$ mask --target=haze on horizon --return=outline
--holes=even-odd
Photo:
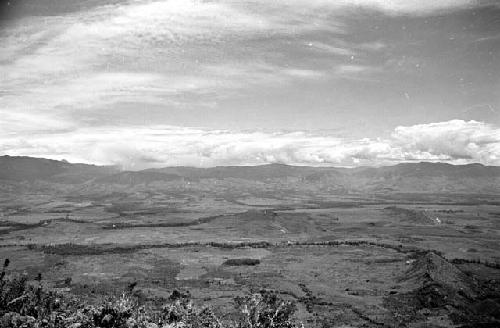
[[[22,155],[98,164],[117,164],[129,169],[184,165],[190,166],[249,165],[272,163],[335,166],[378,165],[417,161],[436,161],[460,164],[477,162],[487,165],[500,165],[500,4],[493,0],[398,0],[283,0],[269,1],[213,0],[11,0],[0,5],[0,155]]]

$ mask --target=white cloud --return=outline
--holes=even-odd
[[[171,78],[166,77],[160,74],[124,72],[104,72],[91,74],[40,85],[32,84],[21,93],[8,94],[0,99],[0,113],[3,118],[0,122],[3,131],[20,132],[26,129],[31,129],[32,122],[45,122],[55,116],[65,117],[75,111],[82,113],[87,110],[105,110],[107,105],[122,102],[140,102],[144,104],[161,102],[166,103],[165,96],[182,92],[195,91],[208,87],[213,82],[199,77],[192,77],[188,76]],[[66,125],[76,126],[82,122],[66,122]],[[12,117],[23,117],[19,119],[8,118]]]
[[[311,42],[307,44],[311,49],[320,51],[325,53],[342,56],[352,56],[356,54],[356,52],[352,49],[351,48],[353,47],[348,47],[340,42],[337,41],[337,43],[341,43],[341,45],[334,45],[328,44],[321,42]]]
[[[447,10],[469,6],[479,3],[477,0],[442,0],[438,1],[432,0],[280,0],[281,3],[288,4],[295,4],[304,7],[338,8],[341,7],[362,7],[378,9],[393,14],[423,14],[447,9]]]
[[[305,68],[286,67],[257,60],[248,53],[244,58],[222,57],[232,47],[226,43],[247,38],[259,37],[267,33],[295,33],[289,28],[298,28],[296,13],[277,17],[250,8],[245,4],[233,2],[215,2],[191,0],[173,0],[163,1],[139,0],[119,4],[96,7],[88,11],[82,11],[54,17],[28,17],[9,26],[0,36],[3,49],[0,59],[2,93],[6,96],[0,99],[0,113],[16,111],[31,115],[42,115],[67,114],[68,109],[79,110],[90,108],[98,110],[115,103],[131,101],[144,104],[155,103],[163,105],[180,101],[178,96],[186,93],[215,94],[220,98],[226,93],[244,86],[291,82],[295,80],[323,77],[323,72]],[[316,28],[313,22],[300,18],[308,28]],[[190,102],[192,98],[186,96],[183,101]]]
[[[314,31],[327,31],[342,35],[345,27],[335,18],[346,13],[340,9],[351,6],[371,7],[393,12],[418,12],[463,6],[471,2],[466,0],[420,1],[375,0],[335,1],[323,0],[231,1],[171,0],[135,0],[49,17],[26,17],[5,27],[0,36],[2,47],[0,61],[2,93],[7,95],[0,105],[10,111],[39,111],[44,108],[55,112],[59,106],[76,107],[101,106],[116,100],[143,96],[144,102],[162,102],[176,90],[180,93],[187,92],[223,93],[228,89],[259,83],[263,84],[335,76],[359,78],[360,73],[374,72],[372,67],[361,65],[340,65],[333,71],[322,71],[308,67],[283,67],[271,58],[279,58],[279,49],[267,57],[264,49],[256,47],[245,54],[233,54],[235,42],[263,38],[272,41],[284,36],[294,36]],[[311,43],[311,48],[340,57],[356,54],[360,50],[381,50],[385,45],[379,42],[368,42],[362,45],[348,44],[338,39],[330,45],[316,40]],[[231,70],[239,72],[231,75]]]
[[[252,165],[277,162],[290,164],[311,165],[371,165],[390,164],[406,161],[443,161],[453,163],[480,162],[484,164],[500,165],[500,128],[478,122],[453,120],[446,122],[423,124],[405,127],[397,127],[389,139],[369,139],[349,140],[326,134],[318,134],[300,131],[292,132],[266,132],[258,131],[248,132],[204,129],[169,126],[139,127],[118,127],[80,128],[73,131],[47,134],[34,133],[23,136],[2,135],[0,145],[0,151],[12,155],[31,155],[103,164],[118,164],[128,169],[137,169],[177,165],[204,166],[227,165]]]
[[[349,73],[347,74],[354,73],[361,73],[369,71],[372,69],[371,67],[362,65],[339,65],[336,70],[339,73]]]
[[[373,66],[352,64],[342,64],[334,67],[334,73],[336,77],[348,79],[370,80],[374,79],[373,73],[380,72],[381,68],[377,66]]]
[[[406,157],[416,159],[430,159],[434,158],[449,161],[474,161],[483,163],[496,164],[500,164],[500,129],[491,125],[475,121],[453,120],[445,122],[415,125],[408,127],[397,127],[392,135],[395,145],[401,148]]]
[[[475,0],[442,0],[438,1],[428,0],[356,0],[352,1],[345,1],[352,5],[366,6],[370,6],[393,13],[427,13],[447,9],[461,8],[475,4],[479,1]]]
[[[320,78],[325,76],[326,75],[322,72],[314,70],[304,69],[285,69],[284,68],[283,73],[293,78],[298,77],[298,78],[311,79],[315,79]]]

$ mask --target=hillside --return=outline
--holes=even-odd
[[[0,156],[0,180],[21,181],[33,182],[39,180],[46,181],[50,181],[62,183],[82,183],[97,178],[103,177],[118,172],[117,167],[107,166],[101,166],[82,164],[72,164],[65,161],[59,161],[41,158],[9,156]]]

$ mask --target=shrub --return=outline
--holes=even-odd
[[[174,291],[168,300],[162,306],[140,305],[137,299],[128,293],[116,298],[110,298],[95,305],[88,305],[83,301],[76,298],[57,294],[43,285],[40,273],[34,281],[29,281],[26,274],[5,274],[10,261],[6,260],[0,275],[0,327],[5,328],[179,328],[290,328],[299,327],[298,323],[292,319],[296,308],[294,303],[280,299],[275,293],[265,291],[249,296],[235,299],[236,309],[239,313],[237,321],[223,322],[209,307],[197,307],[191,302],[190,295]]]
[[[240,258],[242,259],[229,259],[224,262],[225,265],[234,266],[254,266],[260,264],[260,260],[258,259]]]
[[[274,292],[268,291],[261,291],[260,293],[245,297],[235,298],[236,306],[240,311],[241,315],[237,325],[238,328],[290,328],[299,327],[299,323],[293,320],[293,316],[296,310],[296,305],[292,302],[280,299]]]

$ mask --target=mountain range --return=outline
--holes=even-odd
[[[328,167],[295,166],[280,164],[271,164],[256,166],[221,166],[209,168],[181,167],[170,167],[137,171],[121,171],[118,167],[81,164],[74,164],[63,161],[29,157],[0,156],[0,183],[32,183],[39,182],[72,185],[85,184],[89,186],[100,185],[147,186],[151,184],[159,185],[171,183],[187,183],[194,184],[206,181],[237,181],[253,183],[304,186],[323,189],[335,190],[347,193],[352,191],[361,192],[446,192],[469,193],[500,193],[500,167],[478,164],[456,165],[426,162],[414,163],[403,163],[392,166],[343,168]]]

